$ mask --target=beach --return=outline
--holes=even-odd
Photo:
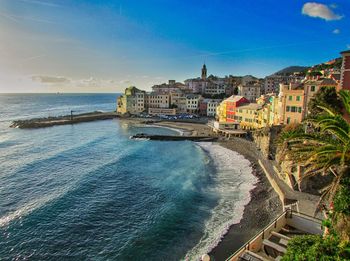
[[[218,245],[210,252],[210,256],[217,261],[225,260],[243,245],[259,231],[267,225],[282,212],[282,205],[276,192],[274,191],[258,163],[259,156],[259,152],[253,142],[242,138],[234,138],[230,140],[223,140],[217,143],[223,147],[237,152],[242,155],[251,162],[253,169],[253,174],[257,177],[258,181],[254,189],[250,192],[251,198],[250,202],[245,207],[243,216],[240,222],[231,226]],[[176,122],[167,122],[166,121],[156,123],[155,125],[169,128],[178,129],[192,134],[190,135],[211,135],[212,133],[209,127],[203,124]],[[138,121],[132,120],[135,124]]]

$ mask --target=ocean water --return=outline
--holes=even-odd
[[[245,206],[250,200],[249,192],[257,181],[253,175],[250,163],[239,154],[211,143],[143,141],[130,140],[129,136],[140,132],[178,135],[174,130],[135,126],[117,119],[31,130],[12,129],[8,128],[12,120],[18,119],[69,114],[71,109],[78,113],[97,110],[106,111],[115,110],[116,94],[18,95],[0,95],[0,260],[184,260],[197,260],[212,249],[231,225],[240,221]]]

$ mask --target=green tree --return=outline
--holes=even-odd
[[[323,112],[315,118],[306,120],[304,125],[307,131],[299,131],[295,132],[288,131],[282,132],[281,136],[280,145],[286,155],[296,163],[303,165],[306,169],[306,176],[322,173],[329,171],[333,173],[335,177],[334,187],[328,192],[333,192],[329,195],[334,197],[334,193],[343,175],[347,172],[350,165],[350,125],[342,114],[333,112],[331,108],[324,106],[318,106]],[[340,94],[346,111],[350,113],[350,91],[341,91]]]
[[[328,173],[332,173],[334,176],[333,182],[328,186],[325,193],[322,198],[327,199],[330,207],[323,224],[328,232],[324,234],[323,238],[319,236],[298,236],[294,238],[289,242],[286,255],[281,259],[286,261],[293,260],[350,260],[350,168],[350,125],[343,114],[336,113],[326,106],[318,106],[323,111],[316,118],[305,120],[304,130],[299,126],[295,128],[290,128],[282,132],[280,136],[279,145],[285,155],[296,163],[300,164],[306,168],[303,178],[313,175]],[[350,114],[350,91],[340,91],[341,100],[347,116]]]
[[[341,103],[341,101],[337,94],[336,89],[333,87],[321,87],[321,88],[310,101],[308,105],[309,111],[311,117],[315,117],[320,114],[324,112],[324,110],[319,106],[323,107],[326,107],[332,110],[333,112],[340,113],[342,108]]]

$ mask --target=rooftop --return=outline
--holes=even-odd
[[[236,108],[243,109],[258,110],[262,108],[262,105],[255,103],[248,103],[250,104],[241,105],[243,106],[239,106]]]

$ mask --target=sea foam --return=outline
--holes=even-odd
[[[215,193],[219,198],[218,205],[212,210],[211,217],[205,223],[203,235],[198,244],[187,253],[186,258],[190,260],[200,260],[202,255],[208,253],[215,248],[232,225],[240,222],[243,216],[244,208],[250,201],[250,192],[255,186],[258,180],[253,174],[253,170],[249,161],[237,152],[225,148],[217,144],[209,143],[197,143],[202,149],[208,153],[217,171],[213,177],[216,184],[207,193]]]

